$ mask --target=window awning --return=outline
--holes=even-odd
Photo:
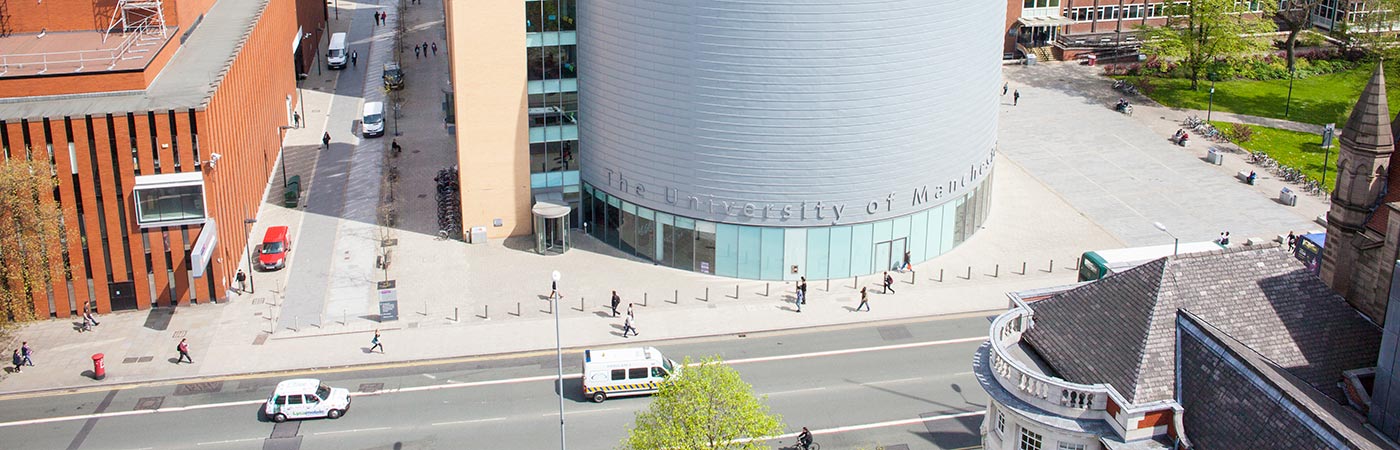
[[[555,192],[550,193],[543,193],[536,195],[536,202],[532,208],[532,212],[535,216],[548,219],[553,219],[567,216],[572,210],[564,200],[561,193]]]
[[[1017,20],[1018,24],[1024,27],[1045,26],[1061,26],[1073,24],[1074,20],[1058,15],[1050,15],[1048,16],[1026,17],[1022,17]]]

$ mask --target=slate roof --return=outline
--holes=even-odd
[[[1381,331],[1350,306],[1292,256],[1275,245],[1244,247],[1162,258],[1031,304],[1035,325],[1022,336],[1064,380],[1081,383],[1108,383],[1133,404],[1174,399],[1176,345],[1174,320],[1179,310],[1187,310],[1339,402],[1345,398],[1337,384],[1344,370],[1374,366],[1379,349]]]

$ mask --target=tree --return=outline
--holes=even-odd
[[[1200,76],[1209,71],[1218,59],[1261,51],[1267,49],[1267,42],[1257,35],[1272,31],[1273,24],[1261,19],[1274,8],[1266,1],[1258,3],[1267,9],[1263,14],[1246,10],[1250,2],[1238,2],[1234,0],[1190,0],[1183,2],[1167,3],[1162,14],[1167,17],[1163,26],[1144,27],[1145,33],[1144,51],[1155,56],[1179,59],[1192,83],[1192,88],[1197,89]]]
[[[1400,29],[1397,25],[1398,18],[1396,12],[1400,10],[1400,0],[1370,0],[1356,5],[1367,9],[1356,11],[1347,11],[1339,12],[1335,34],[1342,38],[1348,48],[1362,50],[1370,54],[1390,59],[1400,56],[1400,39],[1396,36]]]
[[[648,410],[637,414],[635,422],[623,444],[624,449],[658,449],[662,448],[690,450],[737,449],[754,449],[767,448],[761,441],[761,437],[777,435],[784,429],[780,415],[770,413],[765,397],[756,396],[752,391],[752,386],[742,381],[737,371],[721,362],[719,356],[713,356],[693,365],[688,357],[683,364],[684,368],[663,384]]]
[[[1274,14],[1274,19],[1282,30],[1288,32],[1285,43],[1287,67],[1291,72],[1295,67],[1295,51],[1298,34],[1306,30],[1310,30],[1313,26],[1311,18],[1312,12],[1325,0],[1281,0],[1279,6]]]
[[[48,288],[53,276],[53,269],[60,258],[57,253],[63,227],[62,214],[52,196],[57,183],[48,165],[16,158],[0,163],[0,323],[12,323],[34,319],[33,295],[42,295]],[[68,269],[64,264],[63,269],[66,273]]]

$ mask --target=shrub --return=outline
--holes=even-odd
[[[1247,125],[1238,123],[1231,123],[1231,125],[1228,129],[1224,131],[1227,139],[1237,144],[1247,142],[1252,138],[1254,132],[1252,128]]]

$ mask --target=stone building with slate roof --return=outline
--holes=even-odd
[[[982,431],[985,449],[1070,450],[1179,448],[1220,449],[1271,448],[1394,448],[1394,444],[1365,426],[1364,416],[1349,406],[1344,371],[1375,367],[1382,331],[1276,243],[1162,258],[1093,282],[1031,292],[1010,293],[1014,307],[991,323],[989,342],[978,350],[973,368],[990,399]]]

